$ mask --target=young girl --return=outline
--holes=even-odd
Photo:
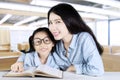
[[[24,62],[23,60],[24,64],[24,68],[23,67],[21,71],[24,71],[22,70],[26,68],[29,67],[36,67],[42,64],[44,64],[50,66],[54,68],[59,68],[56,64],[52,55],[55,54],[54,51],[54,46],[56,42],[54,39],[54,38],[48,28],[39,28],[33,32],[32,36],[30,36],[29,41],[30,48],[28,52],[27,51],[25,55],[24,53],[25,57],[24,55]],[[18,69],[17,70],[15,65],[18,63],[16,63],[11,66],[11,70],[15,71],[19,70]]]

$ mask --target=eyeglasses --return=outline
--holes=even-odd
[[[50,44],[51,43],[51,39],[47,37],[46,37],[42,39],[38,38],[36,38],[33,40],[33,44],[36,46],[41,45],[42,41],[46,44]]]

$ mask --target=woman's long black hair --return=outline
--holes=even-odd
[[[28,51],[24,52],[27,53],[35,51],[34,45],[33,44],[33,40],[36,33],[41,32],[46,32],[49,38],[50,38],[54,45],[56,44],[56,40],[54,38],[52,34],[49,30],[49,29],[45,27],[41,27],[41,28],[36,29],[33,33],[29,38],[29,47],[30,47]],[[51,52],[53,52],[55,50],[55,46],[53,47]]]
[[[61,3],[51,8],[48,13],[48,21],[49,23],[49,19],[50,13],[54,13],[62,18],[62,19],[66,26],[68,30],[71,34],[75,34],[83,32],[88,32],[93,38],[96,44],[98,50],[100,54],[100,56],[103,52],[103,47],[100,45],[92,31],[88,26],[82,19],[78,12],[76,12],[78,11],[74,9],[76,8],[74,8],[70,5],[65,3]]]

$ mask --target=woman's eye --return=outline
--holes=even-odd
[[[60,20],[56,21],[58,20],[51,22],[50,20],[48,24],[58,24],[62,22],[63,21],[58,21]]]
[[[56,21],[56,23],[61,23],[61,21]]]
[[[52,22],[47,23],[50,24],[52,24]]]

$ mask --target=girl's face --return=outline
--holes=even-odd
[[[33,40],[33,44],[35,49],[39,54],[39,56],[48,56],[52,49],[52,48],[54,45],[50,38],[48,36],[46,32],[40,32],[36,33]]]
[[[49,29],[53,35],[56,40],[60,40],[65,38],[70,34],[65,24],[61,18],[61,17],[53,13],[50,13],[49,20]]]

